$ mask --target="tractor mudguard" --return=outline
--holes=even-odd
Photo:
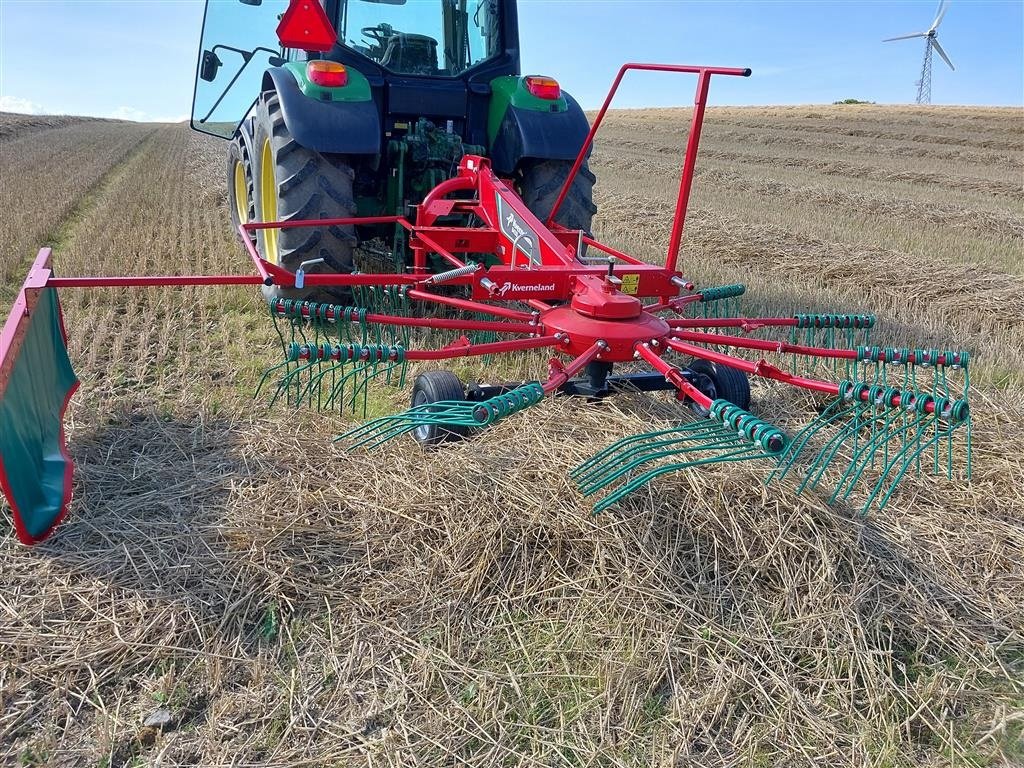
[[[264,76],[263,90],[275,90],[279,98],[286,127],[292,138],[303,147],[323,153],[344,154],[379,154],[381,150],[381,125],[377,107],[372,98],[367,101],[325,101],[310,97],[303,93],[293,73],[284,67],[275,67],[267,70]]]
[[[564,109],[542,111],[532,106],[517,106],[514,100],[507,105],[502,116],[489,127],[492,137],[490,156],[494,171],[503,175],[513,174],[522,158],[574,161],[588,134],[589,124],[585,115],[575,99],[563,91]],[[501,98],[496,90],[494,98]],[[556,101],[552,106],[558,106]]]

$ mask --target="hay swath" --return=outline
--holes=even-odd
[[[285,359],[268,370],[257,387],[275,399],[325,409],[363,409],[371,381],[404,386],[409,363],[543,351],[548,358],[536,380],[467,388],[450,372],[435,369],[417,377],[409,410],[364,423],[338,438],[354,449],[372,449],[405,434],[428,446],[467,435],[560,393],[599,399],[626,390],[667,391],[691,407],[677,426],[627,437],[601,450],[573,471],[582,493],[599,497],[594,512],[602,511],[665,473],[708,464],[760,460],[772,467],[771,478],[801,473],[801,489],[817,487],[828,477],[836,479],[832,500],[849,499],[855,486],[866,486],[862,509],[885,505],[904,475],[928,469],[953,475],[955,433],[970,433],[965,351],[871,347],[872,315],[802,314],[777,317],[743,317],[737,309],[743,285],[696,288],[676,268],[710,80],[713,75],[749,75],[747,69],[628,64],[621,68],[546,222],[534,217],[507,181],[493,173],[487,157],[464,155],[455,176],[435,186],[411,216],[249,223],[240,227],[257,275],[198,276],[54,277],[48,250],[40,253],[4,330],[0,350],[0,474],[20,539],[31,544],[51,533],[70,500],[71,466],[64,449],[61,415],[76,382],[67,359],[57,289],[110,286],[251,285],[298,291],[324,286],[347,286],[354,300],[347,306],[273,296],[268,311],[280,330]],[[665,264],[650,264],[553,222],[573,177],[583,163],[625,72],[638,69],[692,73],[698,76],[695,105]],[[407,273],[310,274],[287,271],[262,259],[251,241],[256,230],[369,224],[392,224],[406,232],[411,253]],[[749,377],[768,379],[824,398],[818,418],[790,433],[750,412]],[[449,343],[431,347],[422,341],[427,334],[450,334]],[[630,363],[630,373],[613,372]]]

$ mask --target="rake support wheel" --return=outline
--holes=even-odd
[[[299,145],[287,131],[277,94],[269,91],[261,97],[257,108],[254,150],[257,156],[255,183],[255,211],[260,221],[345,218],[357,215],[353,194],[354,171],[345,156],[320,153]],[[353,252],[357,242],[354,226],[347,226],[259,230],[258,249],[265,259],[294,272],[306,261],[323,259],[323,263],[305,267],[306,273],[351,273],[353,269]],[[311,290],[264,289],[273,292],[268,298],[299,298],[345,304],[352,300],[349,288],[323,287]]]
[[[465,389],[461,380],[452,371],[442,370],[424,372],[416,377],[412,393],[412,407],[416,407],[441,402],[461,401],[465,399]],[[443,426],[435,424],[423,424],[412,431],[413,437],[421,446],[428,447],[439,445],[445,442],[457,441],[467,436],[468,428],[458,426]]]
[[[706,360],[696,359],[689,364],[688,370],[703,377],[709,382],[713,391],[705,392],[712,399],[720,399],[725,400],[745,410],[750,407],[750,391],[749,380],[744,372],[724,365],[720,365]]]

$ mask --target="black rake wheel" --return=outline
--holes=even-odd
[[[260,221],[346,218],[356,216],[353,187],[355,173],[346,156],[320,153],[302,146],[291,137],[286,126],[277,94],[271,91],[263,94],[257,107],[254,147],[256,158],[254,179],[255,195],[255,214]],[[353,269],[353,254],[357,241],[354,227],[350,225],[258,231],[258,247],[263,258],[295,273],[304,262],[321,259],[322,263],[306,266],[305,273],[351,273]],[[264,289],[268,298],[299,298],[338,304],[350,304],[351,290],[340,287],[323,287],[316,289]]]
[[[412,406],[417,407],[445,401],[465,401],[465,389],[461,380],[452,371],[436,370],[419,374],[415,380],[412,393]],[[430,447],[444,443],[462,439],[468,435],[468,428],[463,426],[446,427],[434,424],[424,424],[415,428],[412,433],[413,437],[421,446]]]
[[[749,410],[750,400],[750,387],[747,375],[740,370],[701,359],[696,359],[689,364],[688,369],[691,373],[696,374],[694,385],[712,399],[723,399],[745,410]],[[701,408],[691,401],[691,408],[701,415],[707,415],[706,410]]]

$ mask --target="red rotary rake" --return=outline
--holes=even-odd
[[[849,499],[854,487],[867,483],[862,510],[885,504],[904,475],[927,468],[952,475],[954,433],[961,427],[970,436],[966,352],[869,347],[872,315],[802,314],[780,317],[743,317],[737,312],[743,285],[696,289],[676,268],[710,80],[713,75],[750,75],[742,69],[629,64],[621,68],[546,222],[538,220],[482,156],[464,155],[456,176],[438,185],[416,209],[413,221],[401,216],[244,224],[239,228],[259,276],[53,277],[47,250],[38,256],[0,339],[0,474],[20,539],[31,544],[48,536],[70,500],[71,464],[64,447],[62,414],[76,383],[66,352],[57,289],[97,286],[257,285],[302,291],[322,286],[348,286],[353,294],[351,307],[273,296],[268,305],[285,349],[285,361],[267,371],[259,385],[294,405],[364,410],[371,380],[404,385],[408,363],[546,350],[550,353],[545,375],[532,382],[465,388],[454,374],[436,369],[417,376],[410,410],[364,423],[340,437],[353,448],[371,449],[405,433],[428,445],[460,437],[532,406],[555,392],[597,398],[626,390],[669,391],[691,407],[677,426],[625,438],[603,449],[573,471],[583,494],[604,494],[593,509],[599,512],[665,473],[704,464],[762,459],[775,463],[772,479],[802,472],[801,490],[818,486],[833,466],[839,475],[831,500]],[[665,264],[652,265],[553,222],[626,71],[632,69],[695,73],[698,77],[695,105]],[[350,225],[391,224],[407,231],[412,264],[408,273],[294,274],[262,259],[249,236],[259,229]],[[772,380],[832,399],[812,423],[792,435],[750,413],[750,376]],[[447,344],[422,349],[425,337],[449,334]],[[627,363],[642,370],[615,375],[614,365]],[[448,263],[447,271],[430,271],[432,259]]]

